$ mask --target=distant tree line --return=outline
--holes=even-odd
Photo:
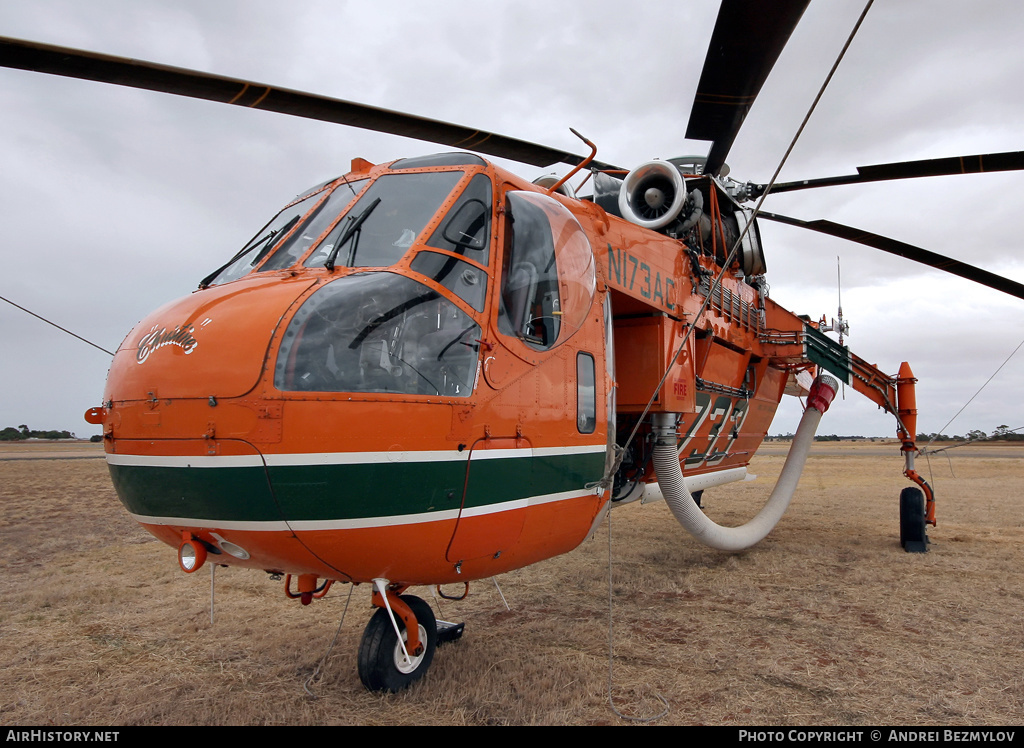
[[[1005,425],[1000,425],[990,434],[980,430],[971,430],[965,435],[949,435],[933,433],[927,434],[917,434],[917,441],[950,441],[954,442],[969,441],[992,440],[1015,441],[1024,441],[1024,433],[1017,433],[1021,429],[1011,429]]]
[[[1005,425],[1000,425],[990,434],[980,430],[971,430],[965,435],[950,435],[934,433],[919,433],[916,437],[917,443],[942,442],[962,442],[991,440],[992,441],[1024,441],[1024,433],[1018,433],[1023,429],[1011,429]],[[830,435],[818,435],[814,437],[815,441],[875,441],[884,437],[844,436],[832,434]],[[766,438],[772,440],[791,441],[794,437],[793,433],[770,435]],[[896,438],[895,435],[886,438]]]
[[[827,442],[834,441],[860,441],[873,442],[893,439],[896,437],[867,437],[859,435],[838,435],[834,434],[824,435],[815,435],[814,440]],[[792,441],[795,435],[791,432],[786,434],[768,435],[766,439],[772,441]]]
[[[46,431],[42,430],[30,430],[27,425],[23,424],[16,428],[10,426],[0,430],[0,441],[17,441],[31,439],[31,438],[52,440],[61,439],[72,439],[76,438],[74,433],[64,430],[50,430]]]

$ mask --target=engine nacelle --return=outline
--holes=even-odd
[[[599,174],[604,180],[595,180],[595,201],[607,210],[615,204],[617,189],[617,207],[621,217],[639,226],[653,230],[662,230],[680,239],[696,228],[694,236],[686,239],[688,246],[709,256],[713,254],[717,263],[723,265],[731,249],[739,241],[738,255],[732,260],[747,278],[764,274],[766,267],[757,224],[750,221],[749,215],[723,187],[712,179],[710,184],[687,193],[683,174],[695,174],[704,161],[699,157],[688,156],[666,161],[649,161],[630,171],[619,187],[618,180]],[[721,211],[720,219],[714,226],[710,215],[704,209],[706,190],[716,190]]]
[[[673,222],[680,214],[685,206],[687,195],[682,174],[673,164],[663,161],[651,161],[641,165],[629,172],[624,181],[619,196],[619,209],[623,218],[642,227],[654,230],[662,228]]]

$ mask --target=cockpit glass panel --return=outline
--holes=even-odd
[[[492,196],[491,181],[486,175],[478,174],[470,182],[457,202],[449,211],[448,215],[426,243],[429,246],[466,256],[484,265],[488,264],[490,241],[490,221],[492,210]]]
[[[344,276],[321,287],[303,303],[287,327],[276,362],[274,384],[281,391],[392,393],[466,398],[472,393],[477,369],[480,327],[467,315],[435,291],[406,277],[384,271]]]
[[[532,347],[543,350],[554,346],[558,337],[561,320],[561,304],[553,239],[550,225],[543,210],[523,196],[529,193],[508,192],[507,223],[502,278],[499,330],[506,335],[516,336]]]
[[[421,251],[416,256],[410,266],[412,270],[428,277],[450,290],[479,312],[483,312],[487,287],[487,277],[485,272],[479,268],[449,255],[426,251]]]
[[[299,227],[279,243],[273,253],[259,268],[259,272],[284,269],[296,263],[338,216],[345,207],[353,202],[368,180],[363,179],[355,181],[347,181],[337,186],[325,200],[321,201],[303,221]]]
[[[355,267],[388,267],[400,260],[441,206],[463,175],[463,171],[446,171],[385,174],[372,183],[318,248],[304,263],[306,267],[323,267],[329,258],[334,266]]]
[[[201,283],[201,287],[223,284],[237,279],[249,273],[296,225],[303,216],[323,197],[323,193],[313,193],[298,202],[285,208],[269,223],[224,266],[219,269]]]
[[[486,166],[486,162],[481,158],[473,154],[461,152],[453,152],[406,158],[395,161],[390,168],[395,170],[441,166],[471,165]]]

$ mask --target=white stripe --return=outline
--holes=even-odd
[[[290,529],[287,523],[279,520],[273,521],[259,521],[217,520],[180,517],[163,517],[142,515],[131,513],[132,517],[140,524],[181,526],[207,528],[217,530],[231,530],[288,532]]]
[[[471,453],[467,450],[462,452],[452,451],[419,451],[273,454],[260,455],[214,456],[166,456],[106,454],[107,464],[125,466],[213,468],[246,467],[262,467],[265,459],[267,467],[364,464],[400,464],[466,461]],[[473,460],[498,459],[509,459],[604,453],[606,448],[603,443],[577,446],[506,449],[477,449],[473,451]]]
[[[496,513],[567,500],[589,495],[594,495],[594,491],[583,489],[574,490],[525,498],[467,509],[462,513],[462,517],[469,517],[484,516]]]
[[[477,461],[493,459],[504,459],[529,458],[534,456],[534,450],[529,448],[516,448],[512,449],[473,449],[472,456],[473,461]]]
[[[571,455],[578,454],[589,454],[604,453],[607,449],[607,445],[605,443],[567,447],[542,447],[533,449],[533,456],[539,457],[546,456]]]
[[[265,454],[266,464],[271,467],[286,466],[332,465],[352,464],[376,464],[418,462],[454,462],[465,461],[469,455],[468,450],[461,453],[450,451],[424,451],[418,452],[397,451],[393,452],[305,453],[281,454]]]
[[[459,513],[457,509],[443,511],[393,516],[339,520],[315,520],[292,522],[290,527],[297,532],[306,531],[341,530],[362,529],[398,526],[457,519]]]
[[[216,456],[160,456],[116,454],[106,454],[107,464],[123,466],[165,467],[224,468],[233,467],[263,467],[263,461],[259,455]]]

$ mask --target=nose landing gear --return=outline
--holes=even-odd
[[[364,630],[358,653],[358,671],[362,682],[369,690],[395,692],[405,689],[423,676],[431,664],[437,644],[437,626],[435,617],[429,605],[414,595],[400,595],[387,589],[382,595],[383,584],[378,584],[383,580],[375,580],[373,602],[378,608]]]

